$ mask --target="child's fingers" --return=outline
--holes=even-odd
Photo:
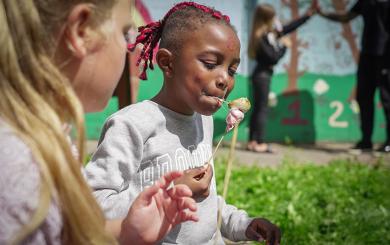
[[[168,190],[167,191],[168,195],[173,199],[177,199],[183,197],[188,197],[192,196],[192,192],[190,188],[186,185],[182,184],[179,184],[174,186]]]
[[[211,181],[208,179],[204,179],[204,177],[206,174],[210,175],[210,173],[212,178],[212,168],[210,164],[208,163],[207,163],[200,167],[205,170],[205,171],[200,174],[194,176],[193,178],[197,180],[197,181],[201,181],[203,178],[203,181]],[[211,174],[210,172],[211,170]]]
[[[253,240],[256,241],[260,242],[264,241],[264,239],[261,235],[261,234],[257,232],[250,226],[248,228],[248,237]]]
[[[266,245],[276,245],[276,236],[275,232],[271,231],[267,231],[267,234]]]
[[[211,165],[209,164],[207,164],[207,170],[204,177],[208,184],[210,182],[213,176],[213,169]]]
[[[275,243],[276,245],[280,245],[281,237],[282,235],[280,229],[276,229],[275,232],[275,236],[276,242]]]
[[[179,199],[177,203],[180,210],[184,210],[187,209],[194,212],[195,211],[197,210],[197,205],[195,201],[195,200],[190,197],[184,197]]]
[[[198,222],[199,220],[199,219],[196,213],[194,212],[192,212],[188,210],[184,210],[180,212],[180,222],[191,221]]]
[[[184,174],[180,171],[173,171],[166,174],[162,177],[161,178],[158,182],[158,184],[160,187],[165,189],[168,188],[171,182],[179,177],[180,177]]]
[[[206,173],[207,167],[208,166],[201,166],[196,168],[185,170],[184,173],[192,176],[193,177],[204,173],[205,171]]]
[[[148,205],[152,199],[155,194],[159,191],[160,187],[156,184],[147,188],[143,191],[140,194],[137,198],[134,203],[138,203],[141,205]]]

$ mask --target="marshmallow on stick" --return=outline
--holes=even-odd
[[[223,198],[226,199],[230,177],[231,173],[235,147],[237,139],[238,129],[237,127],[244,117],[244,113],[245,113],[250,109],[251,105],[247,98],[243,97],[232,101],[228,103],[230,109],[228,114],[226,120],[227,125],[225,133],[221,138],[214,151],[212,157],[214,156],[223,138],[228,132],[234,128],[232,140],[230,148],[228,161],[225,175],[223,191]],[[221,206],[218,207],[217,229],[221,231],[222,217]],[[217,244],[217,240],[215,240],[215,244]]]
[[[228,105],[230,109],[228,114],[226,118],[226,122],[227,124],[225,133],[223,134],[215,148],[213,153],[205,164],[209,163],[212,160],[216,153],[225,135],[242,121],[244,117],[244,113],[245,113],[250,109],[251,105],[248,99],[244,97],[228,102],[224,101],[222,101],[228,103]]]
[[[244,97],[243,97],[232,101],[228,103],[228,105],[230,109],[226,119],[227,126],[226,127],[226,132],[228,132],[236,126],[242,121],[244,117],[244,113],[245,113],[250,109],[251,105],[248,99]]]

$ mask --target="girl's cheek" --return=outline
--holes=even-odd
[[[228,88],[229,92],[232,91],[235,85],[235,80],[232,80],[229,84]]]

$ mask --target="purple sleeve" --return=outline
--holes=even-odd
[[[0,244],[9,244],[30,220],[36,209],[39,199],[40,176],[38,166],[34,160],[30,150],[24,143],[9,130],[4,130],[0,121]],[[50,206],[47,216],[37,230],[24,240],[22,244],[61,244],[60,236],[62,228],[62,222],[58,206],[53,203]]]

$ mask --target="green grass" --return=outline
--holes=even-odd
[[[229,187],[227,202],[247,211],[253,217],[266,217],[281,227],[283,235],[281,244],[349,244],[354,245],[365,244],[390,244],[390,169],[383,165],[370,166],[346,160],[338,160],[326,166],[306,165],[290,163],[284,163],[281,167],[275,168],[241,167],[234,167]],[[225,159],[217,159],[215,165],[219,193],[222,193],[223,181],[225,170]]]

